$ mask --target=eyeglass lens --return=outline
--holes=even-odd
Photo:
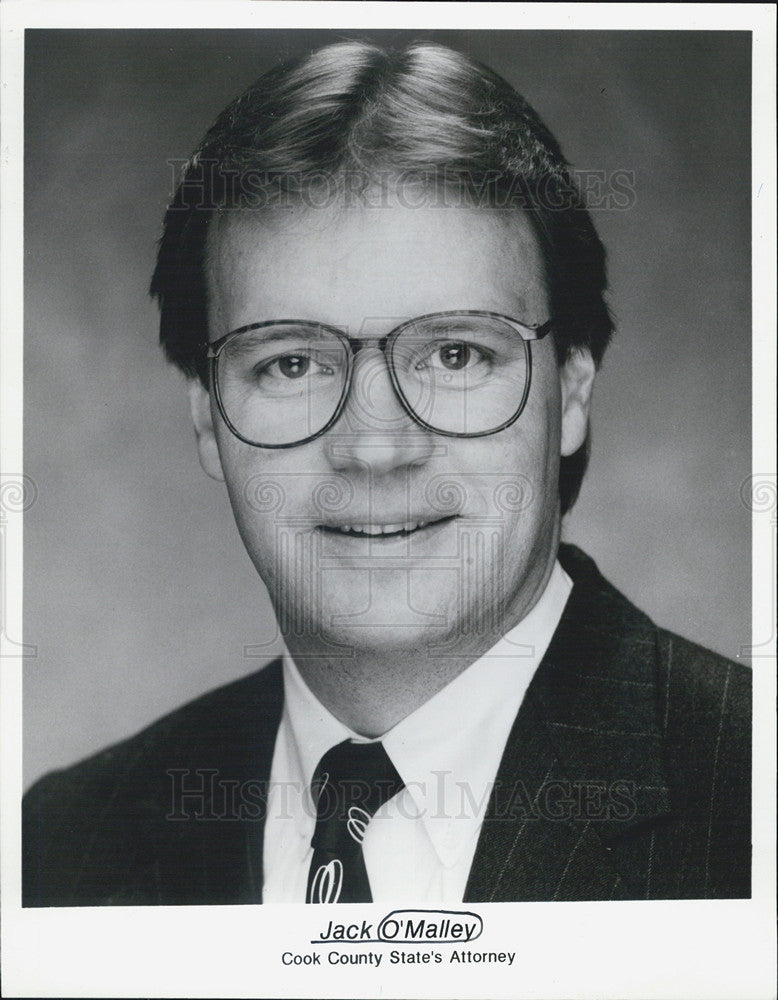
[[[509,422],[520,406],[524,396],[528,370],[528,351],[523,339],[510,325],[492,316],[445,316],[425,318],[403,327],[387,348],[387,361],[406,406],[421,422],[438,431],[460,435],[484,434]],[[259,445],[278,446],[305,440],[325,428],[339,409],[348,386],[352,353],[346,342],[324,327],[282,324],[246,331],[227,342],[219,355],[217,373],[219,397],[226,419],[243,439]],[[360,397],[360,406],[370,406],[370,400]]]

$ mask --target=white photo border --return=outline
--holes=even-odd
[[[2,951],[4,996],[394,997],[767,997],[774,992],[775,948],[775,671],[754,670],[754,841],[752,900],[659,902],[467,904],[484,918],[483,950],[517,953],[513,964],[486,976],[483,967],[392,965],[385,959],[382,967],[283,966],[280,954],[305,950],[320,931],[321,916],[314,908],[233,906],[21,910],[20,846],[22,658],[12,656],[8,636],[22,636],[22,498],[9,516],[4,539],[4,632],[0,639],[0,679],[2,698]],[[22,433],[23,31],[35,27],[186,28],[337,27],[449,27],[554,28],[745,30],[753,32],[753,490],[761,483],[772,503],[753,512],[753,644],[772,634],[763,655],[775,659],[774,591],[764,583],[776,577],[775,391],[775,10],[770,4],[599,4],[247,3],[210,2],[116,4],[11,2],[2,4],[2,230],[0,453],[5,486],[23,475]],[[385,909],[376,905],[354,908],[354,919],[380,919]]]

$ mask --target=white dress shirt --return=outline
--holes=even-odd
[[[507,738],[529,684],[557,626],[573,584],[557,561],[544,593],[529,614],[497,644],[430,699],[380,738],[406,787],[379,810],[368,826],[362,847],[374,902],[455,903],[463,898],[482,822]],[[312,694],[288,653],[283,660],[284,707],[273,756],[264,840],[264,902],[305,902],[316,813],[309,786],[323,753],[346,738],[369,743],[334,717]]]

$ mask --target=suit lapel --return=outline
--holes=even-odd
[[[218,767],[217,780],[212,784],[213,794],[205,809],[211,818],[182,824],[184,837],[194,836],[195,843],[189,841],[187,853],[192,869],[189,876],[196,895],[213,903],[260,903],[262,899],[262,863],[267,794],[275,742],[283,705],[283,688],[281,661],[277,660],[255,674],[232,686],[215,712],[209,712],[209,717],[217,717],[212,727],[205,727],[194,734],[197,742],[188,749],[189,759]]]
[[[264,830],[269,781],[276,736],[280,722],[283,704],[283,684],[280,659],[268,666],[260,675],[264,682],[254,698],[257,716],[247,752],[242,762],[243,773],[255,783],[256,796],[260,803],[261,818],[251,818],[239,824],[243,837],[237,837],[236,849],[242,851],[242,858],[236,860],[238,870],[246,872],[243,882],[244,899],[250,902],[262,902]]]
[[[662,738],[657,712],[654,626],[602,579],[591,561],[577,551],[563,546],[559,556],[575,583],[560,623],[528,690],[506,744],[479,839],[464,901],[486,901],[631,898],[642,893],[631,872],[617,870],[611,860],[610,842],[670,811],[662,757]]]

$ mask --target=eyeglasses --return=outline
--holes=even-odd
[[[357,352],[370,345],[382,350],[397,399],[418,426],[449,437],[481,437],[502,431],[517,420],[526,404],[531,380],[530,342],[545,337],[553,327],[553,320],[533,328],[501,314],[482,311],[455,311],[427,314],[402,323],[381,339],[352,339],[342,330],[322,323],[291,319],[272,320],[246,325],[209,344],[211,382],[222,418],[235,436],[251,446],[277,449],[302,445],[325,433],[339,419],[350,393]]]

